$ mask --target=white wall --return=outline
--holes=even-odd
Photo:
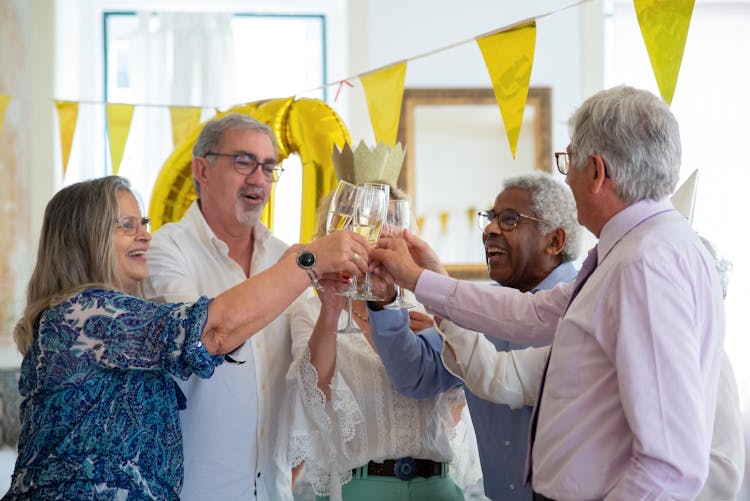
[[[572,1],[532,0],[525,2],[482,0],[473,0],[460,7],[452,0],[352,0],[349,4],[349,70],[346,76],[332,75],[332,80],[358,74],[474,38],[482,34],[531,18],[537,18],[537,33],[534,62],[530,85],[552,88],[552,151],[564,150],[569,141],[567,119],[584,98],[603,87],[603,8],[600,0],[591,1],[565,9]],[[491,80],[476,42],[470,41],[460,46],[408,62],[405,87],[491,87]],[[347,110],[342,112],[355,142],[363,139],[370,144],[374,142],[362,90],[356,86],[343,91],[349,99]],[[594,245],[596,239],[586,230],[582,248],[587,249]],[[452,179],[434,178],[435,183],[456,182],[459,172]],[[424,191],[433,191],[423,183]]]
[[[450,0],[372,0],[350,1],[350,74],[356,74],[453,44],[525,19],[561,9],[572,2],[545,0],[531,0],[524,2],[488,0],[473,0],[462,5]],[[583,100],[584,91],[592,85],[584,80],[583,61],[592,59],[583,50],[583,40],[595,35],[602,16],[595,21],[593,30],[588,28],[584,39],[582,18],[592,7],[590,1],[586,8],[579,6],[557,12],[537,21],[537,38],[531,86],[552,86],[553,112],[553,148],[563,149],[568,143],[566,120],[573,109]],[[470,42],[447,51],[410,62],[407,70],[406,87],[490,87],[491,83],[477,43]],[[356,101],[360,95],[355,91],[348,92],[355,102],[350,104],[349,126],[355,138],[371,136],[365,107]],[[591,73],[595,82],[601,82],[601,70],[592,69],[589,64],[587,74]],[[595,42],[592,47],[601,46]]]

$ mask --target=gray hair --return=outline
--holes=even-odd
[[[127,179],[116,176],[107,177],[76,183],[62,189],[56,193],[47,205],[43,220],[36,264],[27,288],[27,303],[22,317],[14,328],[14,336],[20,352],[25,355],[30,348],[33,338],[33,326],[42,311],[49,306],[60,302],[82,290],[93,286],[112,289],[121,286],[113,240],[114,226],[117,220],[119,207],[118,194],[123,191],[133,194]]]
[[[643,200],[659,200],[673,193],[678,180],[681,157],[681,146],[678,122],[665,102],[650,92],[626,86],[619,86],[608,90],[601,91],[589,98],[574,112],[569,122],[572,152],[575,160],[570,167],[581,168],[591,155],[598,154],[602,157],[619,198],[628,205]]]
[[[267,135],[272,143],[274,151],[274,157],[278,159],[278,145],[274,133],[268,125],[263,123],[248,115],[236,113],[230,113],[220,118],[212,120],[206,123],[200,133],[193,148],[193,157],[203,157],[210,152],[215,152],[225,132],[233,129],[252,130]],[[200,185],[193,176],[193,183],[196,192],[200,198]],[[214,166],[215,159],[209,163]]]
[[[556,180],[549,174],[539,173],[510,178],[504,181],[503,190],[515,188],[527,191],[530,197],[530,204],[535,216],[544,221],[544,223],[537,223],[539,230],[544,233],[548,233],[560,228],[566,232],[566,242],[560,255],[562,262],[575,260],[579,256],[581,240],[581,228],[577,221],[577,214],[575,201],[569,188]]]

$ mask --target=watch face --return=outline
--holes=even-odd
[[[297,261],[299,265],[304,268],[312,268],[315,264],[315,256],[312,252],[308,251],[304,251],[298,255]]]

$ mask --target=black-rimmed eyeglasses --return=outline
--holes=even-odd
[[[135,216],[124,216],[116,219],[115,226],[123,230],[126,235],[131,236],[136,235],[141,227],[148,233],[150,230],[150,224],[151,222],[149,217],[145,217],[139,218]]]
[[[477,222],[480,229],[484,231],[489,224],[496,220],[500,229],[503,231],[511,231],[515,229],[519,223],[520,219],[523,218],[542,223],[546,223],[546,221],[539,219],[535,217],[523,214],[513,209],[505,209],[496,214],[492,209],[479,211],[477,214]]]
[[[255,173],[259,166],[260,166],[267,181],[272,182],[277,182],[283,172],[283,168],[274,161],[259,162],[253,155],[246,153],[242,153],[232,154],[228,153],[208,152],[203,157],[215,156],[220,157],[227,157],[233,159],[234,169],[240,174],[244,176],[249,176]]]

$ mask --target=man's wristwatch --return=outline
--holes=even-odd
[[[308,250],[302,250],[298,252],[296,262],[299,267],[306,271],[313,285],[317,287],[318,283],[318,276],[314,269],[316,262],[316,258],[315,254]]]

